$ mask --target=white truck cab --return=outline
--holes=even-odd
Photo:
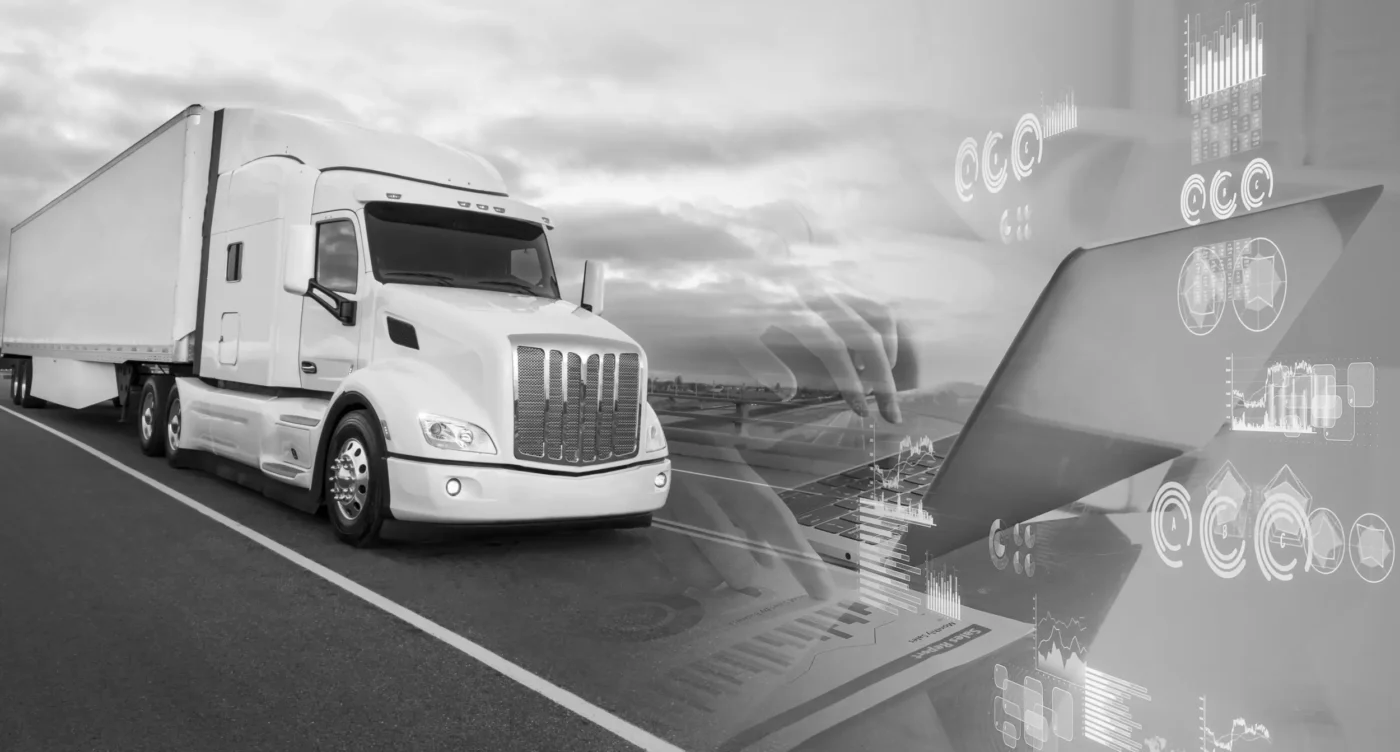
[[[211,469],[311,512],[324,505],[338,537],[356,546],[374,543],[385,520],[459,524],[581,523],[617,527],[645,526],[669,494],[670,464],[661,425],[646,399],[647,356],[633,339],[603,318],[603,268],[589,262],[579,305],[561,299],[549,241],[552,224],[541,210],[510,198],[498,171],[480,157],[418,138],[262,110],[194,107],[179,116],[187,138],[182,213],[201,208],[198,254],[173,252],[176,308],[193,303],[189,330],[181,333],[177,309],[166,364],[138,358],[104,358],[119,393],[139,385],[138,426],[143,450],[180,466]],[[6,355],[30,356],[27,385],[34,395],[79,408],[63,395],[97,393],[94,371],[49,362],[83,357],[6,337]],[[191,163],[208,169],[203,195],[189,189]],[[9,284],[36,284],[23,275]],[[93,381],[84,392],[71,382]]]

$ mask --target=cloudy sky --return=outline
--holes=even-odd
[[[419,134],[483,153],[496,162],[518,195],[542,206],[559,222],[558,265],[566,292],[574,296],[585,257],[610,263],[609,316],[647,346],[655,370],[706,378],[732,372],[712,335],[750,336],[764,309],[787,304],[823,280],[839,279],[895,310],[917,333],[926,380],[985,380],[1058,259],[1101,222],[1102,206],[1126,151],[1110,139],[1070,138],[1049,142],[1038,190],[1035,241],[1010,247],[998,241],[997,220],[1006,201],[962,203],[952,195],[953,158],[959,141],[994,128],[1010,132],[1018,116],[1072,84],[1084,112],[1121,106],[1124,67],[1102,64],[1122,50],[1132,20],[1110,0],[1070,0],[1053,5],[935,0],[872,0],[856,6],[834,0],[653,0],[472,2],[327,0],[222,2],[3,0],[0,14],[0,223],[10,227],[188,104],[265,106]],[[1119,35],[1105,55],[1068,57],[1063,49]]]

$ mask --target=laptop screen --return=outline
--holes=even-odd
[[[924,502],[936,525],[911,528],[905,539],[909,561],[923,561],[988,537],[994,522],[1005,528],[1077,501],[1096,491],[1206,445],[1228,421],[1239,394],[1230,385],[1259,383],[1279,342],[1341,254],[1346,243],[1381,194],[1378,186],[1313,199],[1138,239],[1076,251],[1061,264],[999,366]]]

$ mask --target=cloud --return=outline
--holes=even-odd
[[[168,112],[171,117],[189,104],[203,104],[214,107],[254,104],[316,117],[340,120],[355,120],[355,114],[343,104],[342,100],[319,87],[303,86],[269,75],[232,72],[215,73],[196,79],[169,73],[150,73],[106,69],[86,71],[75,82],[97,88],[126,103],[136,112]]]
[[[563,35],[557,39],[564,43],[555,48],[556,54],[551,62],[554,70],[567,72],[572,77],[597,79],[626,84],[653,83],[682,69],[688,59],[675,49],[640,35],[616,33],[607,35],[600,39],[581,40],[575,35]]]
[[[547,115],[533,115],[500,120],[486,127],[480,137],[485,144],[513,149],[537,159],[546,160],[558,168],[596,170],[608,172],[657,172],[686,167],[743,167],[819,150],[844,137],[818,122],[800,119],[767,121],[724,127],[697,124],[672,124],[631,119],[576,118]]]
[[[621,268],[656,271],[699,263],[709,264],[749,260],[755,258],[755,251],[722,228],[693,222],[650,207],[565,207],[551,210],[551,219],[556,222],[559,253],[578,259],[593,259],[617,264]]]

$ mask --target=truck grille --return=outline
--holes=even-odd
[[[581,466],[626,459],[636,455],[639,447],[639,412],[642,395],[640,357],[635,353],[599,353],[587,354],[519,345],[516,349],[516,389],[514,415],[514,442],[516,459]]]

